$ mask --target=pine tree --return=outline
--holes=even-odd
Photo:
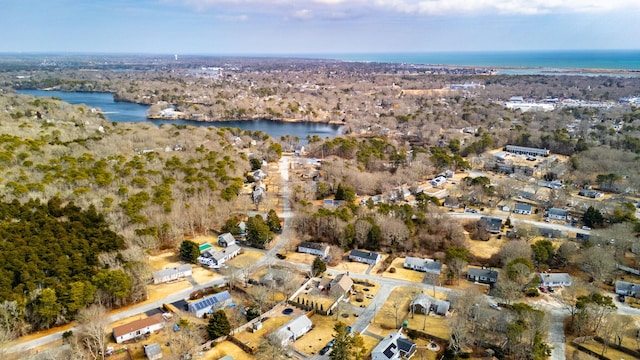
[[[186,240],[181,243],[180,249],[180,255],[181,259],[187,262],[195,264],[199,255],[200,255],[200,250],[198,244],[190,240]]]
[[[218,338],[222,336],[229,335],[231,331],[231,326],[229,322],[225,312],[222,310],[218,310],[210,316],[208,325],[206,329],[207,331],[207,335],[209,340],[213,340]]]

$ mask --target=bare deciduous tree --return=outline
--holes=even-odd
[[[108,325],[109,327],[108,312],[105,307],[98,305],[91,305],[91,306],[78,312],[78,321],[80,325],[78,335],[80,341],[92,359],[105,359]]]

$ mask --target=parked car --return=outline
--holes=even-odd
[[[331,349],[331,347],[327,346],[326,346],[322,348],[319,353],[320,355],[324,355],[328,353]]]
[[[498,304],[492,303],[490,303],[489,306],[493,309],[500,311],[501,309]]]

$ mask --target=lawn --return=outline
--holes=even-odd
[[[294,313],[290,315],[281,314],[284,307],[279,307],[264,321],[262,323],[262,328],[254,332],[246,331],[242,331],[234,335],[238,340],[253,348],[257,348],[265,337],[282,326],[289,321],[305,313],[306,312],[294,308]]]
[[[382,275],[384,277],[405,280],[419,283],[423,281],[425,273],[409,269],[405,269],[403,266],[405,258],[395,258],[392,263]],[[394,274],[389,271],[391,268],[395,268]]]
[[[248,250],[245,248],[243,248],[240,254],[226,263],[229,265],[238,268],[244,268],[254,264],[265,255],[261,252],[256,250]]]
[[[324,316],[315,314],[310,318],[314,325],[313,329],[295,342],[294,347],[298,350],[308,355],[316,355],[333,337],[334,333],[333,329],[336,322],[336,316]],[[353,317],[344,318],[340,317],[339,320],[348,325],[353,325],[355,318]]]
[[[441,316],[432,315],[414,314],[413,319],[409,315],[407,319],[409,323],[408,328],[413,329],[444,339],[449,339],[450,335],[450,330],[448,324],[448,320]]]
[[[210,360],[217,360],[227,355],[232,356],[234,360],[254,360],[255,357],[246,353],[239,347],[230,341],[225,341],[215,345],[212,349],[204,353],[204,356],[199,359]]]
[[[356,262],[352,262],[347,259],[342,261],[337,265],[335,267],[331,267],[331,268],[339,271],[359,273],[365,273],[369,266],[368,264]]]
[[[421,291],[420,289],[411,287],[398,287],[391,293],[386,301],[378,311],[374,319],[375,323],[391,329],[396,329],[403,325],[402,323],[409,313],[409,305],[415,295]]]
[[[375,297],[379,289],[379,284],[371,282],[371,286],[366,286],[359,284],[354,284],[353,288],[353,292],[357,294],[362,294],[361,296],[355,295],[350,296],[350,303],[355,306],[366,308],[370,304],[371,300]],[[363,300],[358,302],[358,299]]]

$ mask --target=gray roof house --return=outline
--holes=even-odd
[[[157,271],[152,273],[153,279],[153,283],[156,284],[177,280],[186,277],[193,275],[192,274],[191,264],[185,264],[177,267],[170,268]]]
[[[394,332],[384,338],[372,349],[371,356],[371,360],[393,360],[408,359],[412,357],[416,350],[416,344],[409,340],[402,333],[402,329],[397,332]]]
[[[212,251],[210,250],[203,253],[196,260],[203,265],[212,268],[219,268],[226,262],[240,253],[241,249],[238,245],[234,243],[219,251]]]
[[[232,297],[228,291],[224,291],[219,293],[205,297],[197,301],[188,304],[188,311],[192,313],[197,317],[202,317],[204,314],[213,312],[217,310],[225,307],[232,302]]]
[[[551,219],[562,220],[567,220],[567,216],[568,210],[556,208],[551,208],[547,210],[547,217]]]
[[[375,252],[367,252],[355,249],[350,252],[349,256],[349,260],[352,261],[370,264],[371,265],[375,265],[381,260],[382,256]]]
[[[329,254],[330,246],[317,243],[307,242],[302,242],[298,247],[298,252],[302,253],[306,253],[325,258]]]
[[[527,215],[531,215],[532,211],[532,207],[530,204],[524,203],[516,203],[513,212],[518,214]]]
[[[572,282],[571,276],[567,273],[540,273],[539,276],[541,285],[549,287],[567,286],[571,286]]]
[[[502,223],[502,219],[498,218],[488,217],[484,217],[484,216],[480,218],[480,221],[484,223],[488,232],[496,234],[500,232]]]
[[[218,246],[225,247],[225,248],[231,245],[236,243],[236,239],[235,238],[231,233],[227,232],[218,236]]]
[[[281,342],[282,346],[286,345],[291,342],[295,341],[302,336],[312,329],[313,324],[309,318],[305,315],[301,315],[296,318],[288,322],[284,325],[274,332],[274,337]]]
[[[424,293],[419,293],[412,301],[409,306],[411,311],[418,313],[428,315],[431,311],[439,315],[446,315],[450,307],[449,301],[436,299],[429,295]]]
[[[640,284],[631,283],[631,282],[620,281],[616,281],[615,284],[615,293],[621,295],[634,297],[638,294],[640,294]]]
[[[443,264],[439,262],[435,261],[431,259],[423,259],[415,257],[406,257],[403,266],[406,268],[414,270],[436,274],[440,274]]]
[[[498,271],[493,269],[481,268],[469,268],[467,274],[467,279],[471,281],[487,284],[493,284],[497,282],[498,278]]]

